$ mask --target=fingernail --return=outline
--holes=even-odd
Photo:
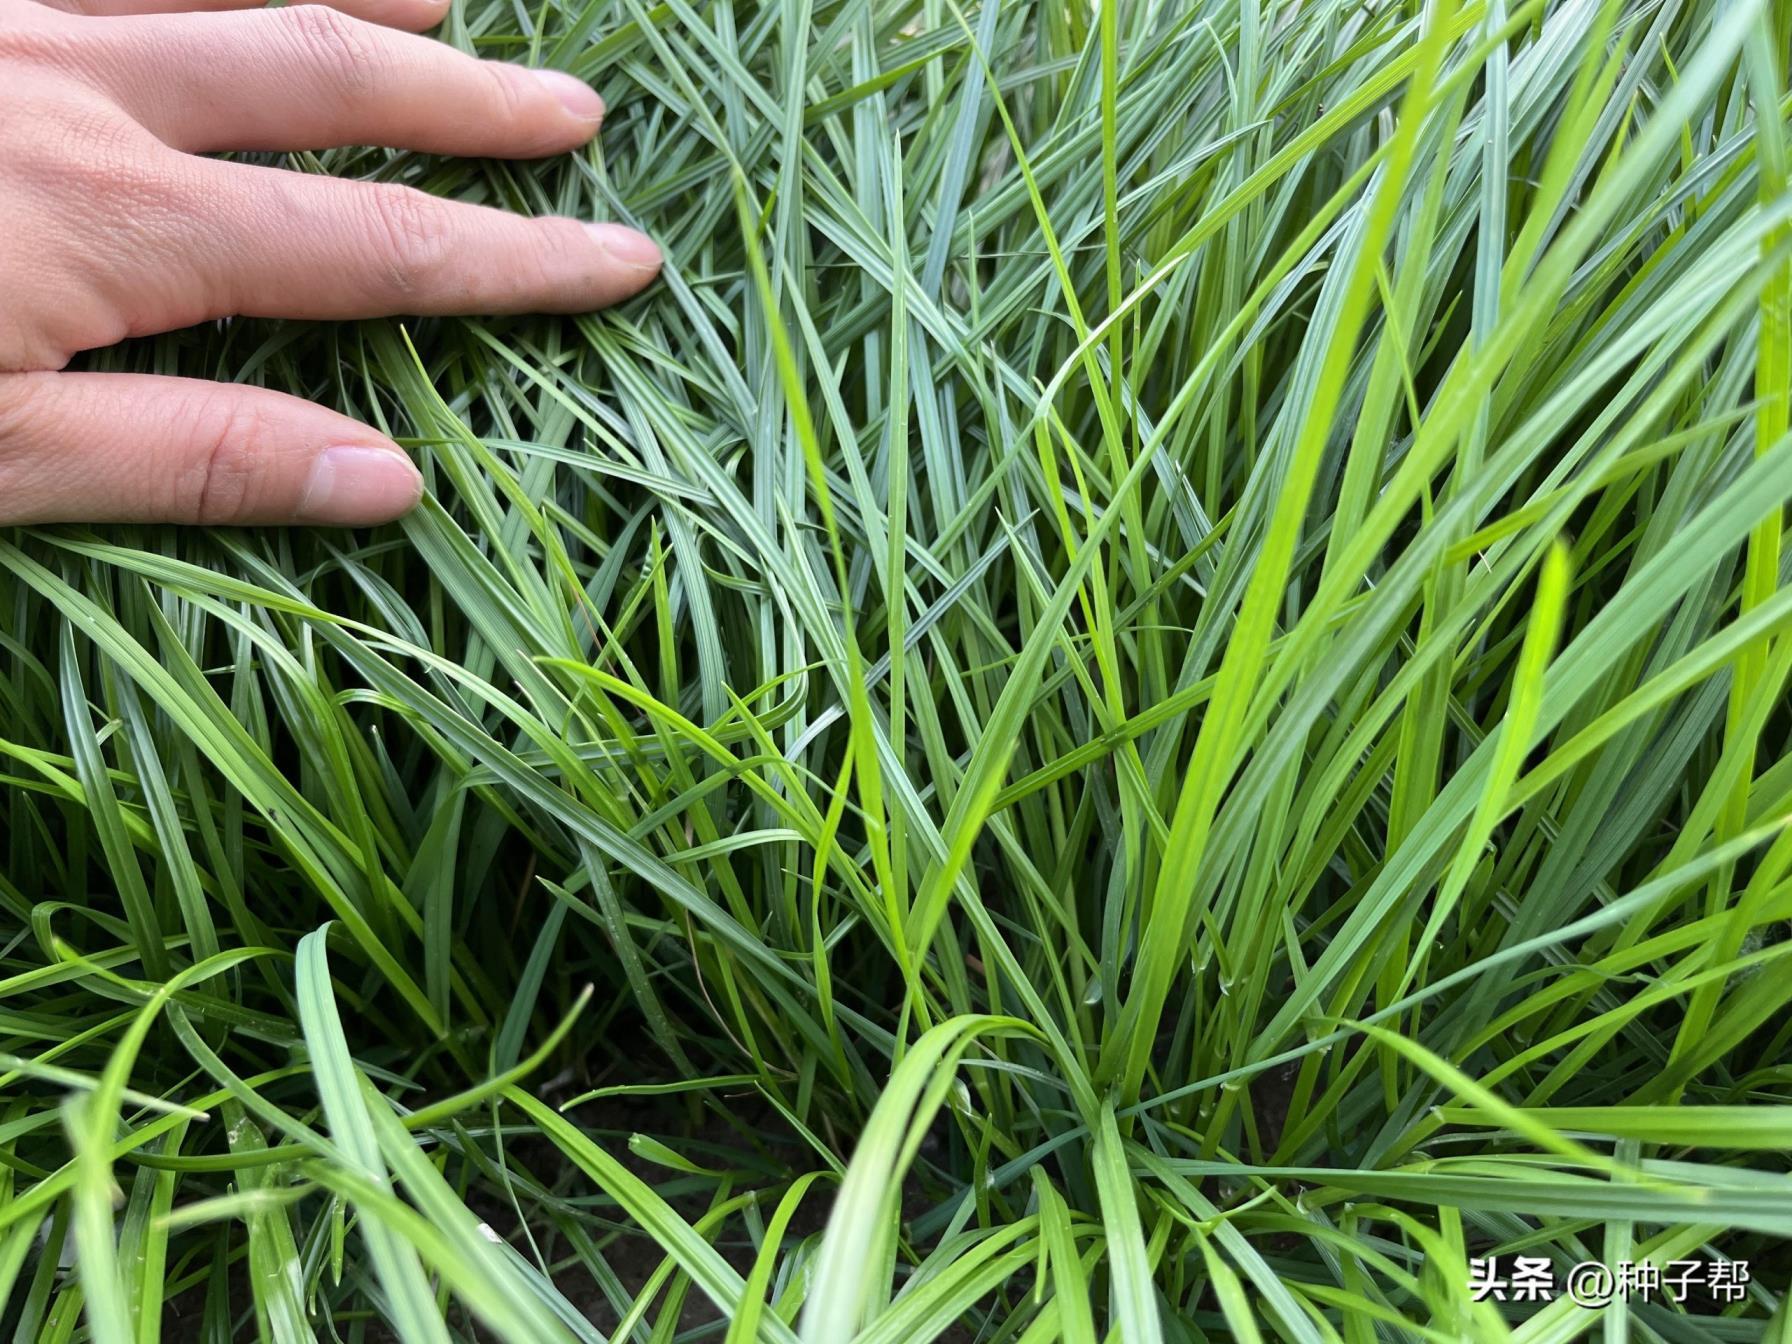
[[[595,242],[616,260],[629,267],[645,271],[657,270],[662,262],[662,251],[649,237],[635,230],[619,224],[604,222],[595,222],[586,224],[586,229]]]
[[[398,448],[360,445],[340,445],[327,448],[315,458],[296,513],[303,522],[341,526],[364,526],[384,522],[402,515],[415,505],[421,494],[421,474]]]
[[[601,98],[587,83],[570,74],[552,69],[537,69],[530,72],[555,96],[569,114],[580,120],[595,124],[601,121],[606,107]]]

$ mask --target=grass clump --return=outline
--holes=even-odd
[[[0,540],[0,1301],[17,1339],[967,1342],[1784,1339],[1792,1118],[1792,761],[1782,703],[1792,659],[1783,504],[1792,491],[1792,195],[1787,194],[1787,7],[1751,0],[1035,4],[1030,0],[567,0],[531,7],[462,0],[445,40],[593,78],[612,108],[601,147],[542,165],[447,162],[369,151],[292,158],[295,169],[399,179],[467,199],[640,223],[668,246],[665,282],[624,310],[573,320],[207,328],[104,354],[102,364],[265,382],[361,415],[415,446],[430,492],[403,528],[370,534],[31,531]],[[1735,1297],[1477,1302],[1468,1260],[1498,1253],[1546,1261],[1753,1266]]]

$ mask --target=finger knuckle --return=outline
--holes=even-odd
[[[6,22],[0,24],[0,60],[26,68],[37,67],[63,68],[73,63],[71,59],[83,36],[82,27],[65,21],[55,9],[33,7],[15,15],[9,9]]]
[[[532,91],[525,88],[521,72],[516,68],[493,62],[475,62],[490,91],[493,115],[501,125],[514,125],[524,119]]]
[[[377,81],[375,65],[375,40],[370,26],[324,5],[306,4],[271,12],[283,15],[307,62],[319,69],[340,96],[356,97],[369,93]]]
[[[0,158],[6,166],[6,192],[26,223],[21,233],[0,234],[0,271],[11,288],[0,301],[0,368],[55,368],[75,351],[105,345],[137,332],[126,311],[143,307],[158,313],[165,298],[183,291],[171,278],[204,210],[190,182],[193,161],[173,152],[97,98],[71,96],[46,101],[39,105],[35,141],[20,148],[0,135]]]
[[[386,279],[391,289],[401,297],[418,293],[440,272],[450,249],[448,206],[437,198],[412,188],[383,183],[372,186],[368,209],[376,247],[384,260]]]
[[[595,251],[589,235],[579,222],[569,217],[549,216],[527,221],[528,235],[533,244],[530,255],[537,281],[545,289],[557,277],[584,277],[590,275]]]
[[[38,107],[33,145],[7,155],[7,166],[16,185],[35,189],[36,196],[78,233],[92,233],[99,223],[109,229],[190,210],[193,204],[179,156],[102,98],[72,95],[43,101]]]
[[[197,393],[187,411],[194,448],[187,467],[175,474],[177,495],[171,506],[202,524],[225,525],[240,521],[251,513],[256,501],[265,431],[259,412],[239,398],[213,393]]]
[[[51,152],[63,169],[93,183],[102,183],[129,190],[145,177],[146,146],[143,135],[134,124],[101,101],[71,100],[54,109],[48,121],[55,129],[56,144]]]

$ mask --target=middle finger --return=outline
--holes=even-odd
[[[199,168],[197,188],[205,210],[185,212],[190,232],[177,247],[188,273],[210,300],[210,316],[234,315],[312,319],[346,319],[401,314],[490,314],[530,312],[580,313],[618,302],[646,286],[658,272],[661,254],[653,241],[625,226],[555,217],[531,218],[484,206],[447,200],[396,184],[355,181],[212,160],[187,160]]]

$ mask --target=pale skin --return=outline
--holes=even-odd
[[[471,58],[416,33],[441,21],[448,0],[341,0],[333,7],[248,8],[239,0],[0,0],[0,524],[144,521],[217,524],[371,525],[398,517],[417,503],[421,478],[404,451],[371,427],[304,400],[245,386],[142,375],[64,371],[76,353],[228,315],[333,320],[382,316],[587,311],[625,299],[653,281],[662,259],[653,241],[621,225],[560,218],[531,219],[385,184],[346,181],[201,156],[221,151],[318,149],[367,144],[454,155],[535,159],[577,149],[596,135],[604,110],[597,93],[573,76]]]

